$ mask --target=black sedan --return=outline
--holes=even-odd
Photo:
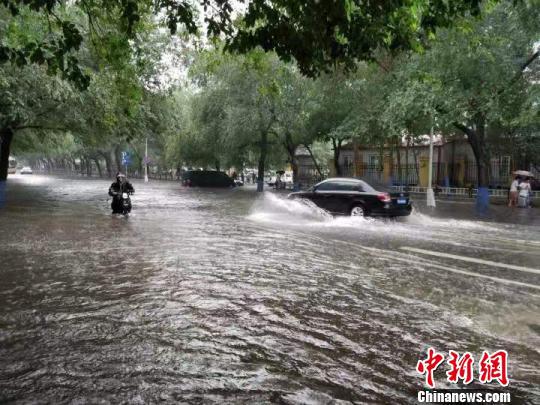
[[[236,184],[226,173],[218,171],[198,170],[191,170],[185,171],[182,175],[182,184],[187,187],[220,187],[224,188],[229,187],[234,187]]]
[[[335,215],[368,216],[385,216],[389,217],[410,215],[412,208],[408,193],[404,192],[390,192],[378,191],[364,181],[352,178],[333,178],[322,181],[306,191],[296,192],[289,194],[289,199],[306,199],[311,201],[320,207]]]

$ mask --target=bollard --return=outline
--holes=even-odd
[[[478,187],[477,191],[476,204],[476,212],[482,215],[486,214],[489,207],[489,189],[486,187]]]

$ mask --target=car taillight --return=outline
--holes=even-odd
[[[389,194],[387,193],[379,193],[377,196],[377,198],[381,201],[385,203],[391,202],[391,198]]]

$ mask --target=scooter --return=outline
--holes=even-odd
[[[121,193],[117,193],[117,195],[113,197],[119,199],[119,207],[117,207],[121,209],[121,212],[113,210],[113,214],[115,213],[119,213],[125,216],[129,216],[127,215],[131,212],[132,206],[130,196],[131,193],[127,192],[123,192]]]
[[[130,193],[127,192],[123,192],[122,195],[122,213],[125,217],[126,216],[131,212],[132,206],[130,197]]]

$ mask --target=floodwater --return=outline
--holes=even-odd
[[[471,352],[478,361],[483,351],[508,350],[510,386],[474,382],[468,387],[512,392],[514,403],[540,403],[540,210],[495,207],[490,217],[475,219],[468,204],[447,202],[431,212],[418,203],[411,217],[392,221],[356,218],[332,218],[321,211],[270,192],[259,194],[246,187],[232,190],[187,190],[172,182],[134,183],[133,211],[129,219],[111,215],[107,200],[108,181],[79,179],[63,180],[42,176],[14,177],[9,180],[6,208],[0,209],[0,402],[41,403],[153,403],[157,402],[326,404],[331,403],[416,403],[417,391],[424,388],[424,379],[415,370],[417,361],[425,358],[428,346],[443,351]],[[447,382],[444,365],[435,372],[436,388],[456,388]]]

